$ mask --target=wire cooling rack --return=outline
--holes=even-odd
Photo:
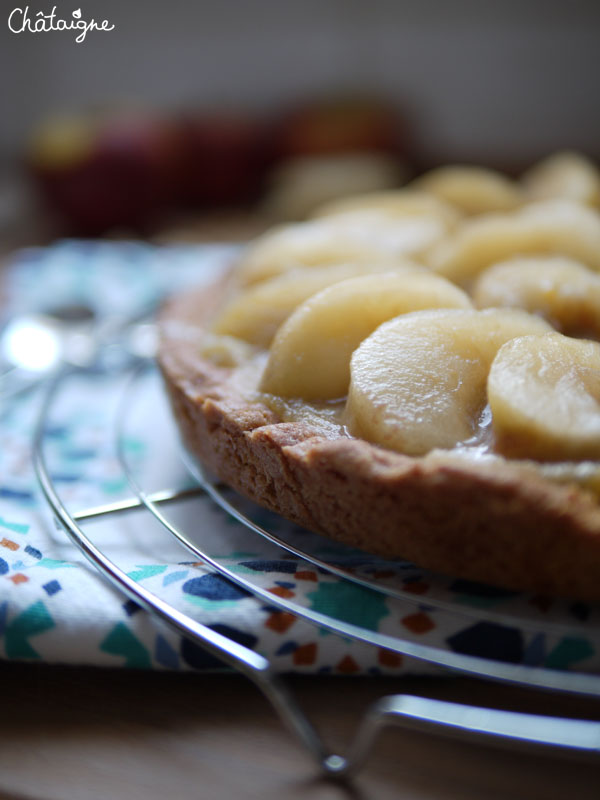
[[[69,509],[57,489],[47,463],[46,435],[59,394],[68,390],[69,381],[81,370],[62,370],[50,384],[42,406],[34,438],[34,463],[40,486],[57,521],[90,562],[118,589],[179,633],[252,680],[265,695],[286,724],[326,774],[346,777],[360,768],[382,726],[395,725],[521,748],[544,747],[567,753],[597,757],[600,752],[600,722],[463,705],[409,695],[384,696],[366,713],[345,756],[330,752],[270,662],[261,655],[191,618],[131,578],[94,541],[93,522],[100,519],[118,523],[120,515],[137,512],[151,515],[164,530],[199,561],[260,599],[330,632],[403,655],[445,670],[531,688],[600,698],[600,675],[506,662],[498,654],[487,657],[452,650],[442,642],[427,645],[410,636],[370,629],[349,609],[337,617],[316,611],[300,599],[273,596],[254,577],[234,571],[226,560],[212,555],[204,531],[190,522],[189,508],[206,496],[244,526],[244,534],[269,554],[285,552],[285,557],[313,567],[336,581],[348,581],[381,595],[400,614],[426,605],[445,619],[515,627],[532,637],[541,631],[548,637],[579,635],[600,643],[600,609],[594,609],[581,629],[565,609],[558,608],[550,620],[537,616],[531,605],[509,594],[500,608],[470,607],[458,601],[450,580],[442,576],[426,575],[433,588],[425,600],[415,598],[411,583],[422,571],[407,563],[384,561],[329,542],[323,547],[323,538],[286,524],[212,479],[177,443],[176,433],[157,442],[161,465],[177,463],[176,484],[164,487],[165,468],[151,476],[132,462],[123,443],[135,429],[139,409],[151,403],[154,414],[166,419],[169,413],[155,370],[133,368],[125,384],[111,433],[120,463],[131,488],[131,496],[119,502],[75,510]],[[168,445],[174,450],[168,455],[163,451]]]

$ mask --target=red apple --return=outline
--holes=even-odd
[[[261,189],[266,167],[264,123],[243,113],[223,112],[205,112],[185,115],[181,118],[179,124],[182,157],[181,161],[182,173],[180,184],[180,196],[187,205],[200,206],[244,204],[256,198]]]
[[[100,235],[114,229],[147,230],[173,199],[177,143],[169,126],[159,119],[145,115],[127,113],[109,117],[76,117],[51,120],[40,127],[33,139],[27,157],[29,167],[49,208],[61,219],[68,234],[91,236]]]

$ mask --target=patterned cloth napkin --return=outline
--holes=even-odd
[[[475,655],[520,664],[597,672],[600,662],[595,634],[599,610],[580,604],[518,595],[465,581],[429,575],[408,564],[385,562],[333,544],[256,508],[230,493],[228,497],[255,521],[335,566],[402,591],[403,598],[394,598],[337,577],[250,533],[206,496],[186,501],[171,512],[178,526],[220,564],[264,593],[259,598],[207,567],[175,541],[144,511],[87,522],[84,530],[131,577],[191,617],[264,654],[279,672],[391,674],[432,671],[439,668],[385,648],[338,635],[295,616],[294,609],[325,616],[382,638],[380,644],[398,637],[410,643],[438,648],[442,653]],[[219,667],[218,663],[197,644],[179,636],[110,586],[55,524],[37,488],[30,460],[32,431],[43,399],[43,385],[5,401],[0,408],[0,655],[7,659],[175,670]],[[156,374],[141,377],[123,412],[123,370],[113,366],[88,370],[67,380],[51,408],[45,441],[49,469],[62,500],[71,512],[132,496],[116,452],[115,440],[120,437],[125,458],[146,491],[189,486],[194,483],[179,454],[176,435]],[[72,302],[93,306],[100,318],[118,314],[132,317],[158,303],[168,293],[212,278],[230,262],[236,250],[228,246],[158,248],[135,243],[66,242],[16,254],[4,275],[4,321],[30,311]],[[115,426],[125,415],[128,419],[118,435]]]

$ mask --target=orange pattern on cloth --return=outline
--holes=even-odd
[[[353,658],[349,655],[347,655],[339,662],[336,668],[338,672],[345,674],[351,674],[360,671],[360,667]]]
[[[12,551],[17,551],[21,546],[14,541],[4,538],[0,541],[0,545]]]
[[[265,623],[265,627],[266,627],[278,633],[284,633],[293,625],[297,618],[291,613],[281,611],[283,612],[275,612],[271,614]]]
[[[267,590],[271,593],[279,597],[284,598],[290,598],[295,596],[293,591],[284,587],[277,586]]]
[[[305,580],[317,582],[318,580],[318,575],[313,571],[306,570],[302,571],[295,572],[295,578],[298,580]]]
[[[309,643],[299,647],[294,651],[293,660],[295,665],[310,665],[315,662],[317,654],[317,643]]]
[[[386,649],[380,649],[378,652],[378,660],[381,666],[392,668],[398,668],[402,666],[403,662],[402,655]]]
[[[436,626],[429,616],[421,612],[422,613],[413,614],[402,618],[402,624],[412,632],[418,634],[423,634],[429,632]]]

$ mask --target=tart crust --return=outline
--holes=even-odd
[[[232,368],[217,366],[202,355],[200,343],[207,321],[227,290],[225,281],[221,283],[176,297],[162,310],[159,363],[184,445],[220,479],[254,501],[307,528],[366,551],[393,558],[403,558],[430,570],[513,589],[594,601],[600,600],[600,506],[594,496],[575,484],[558,484],[542,476],[534,469],[507,460],[489,463],[434,454],[414,458],[386,450],[359,439],[326,436],[304,422],[284,422],[263,402],[249,402],[230,382]]]

